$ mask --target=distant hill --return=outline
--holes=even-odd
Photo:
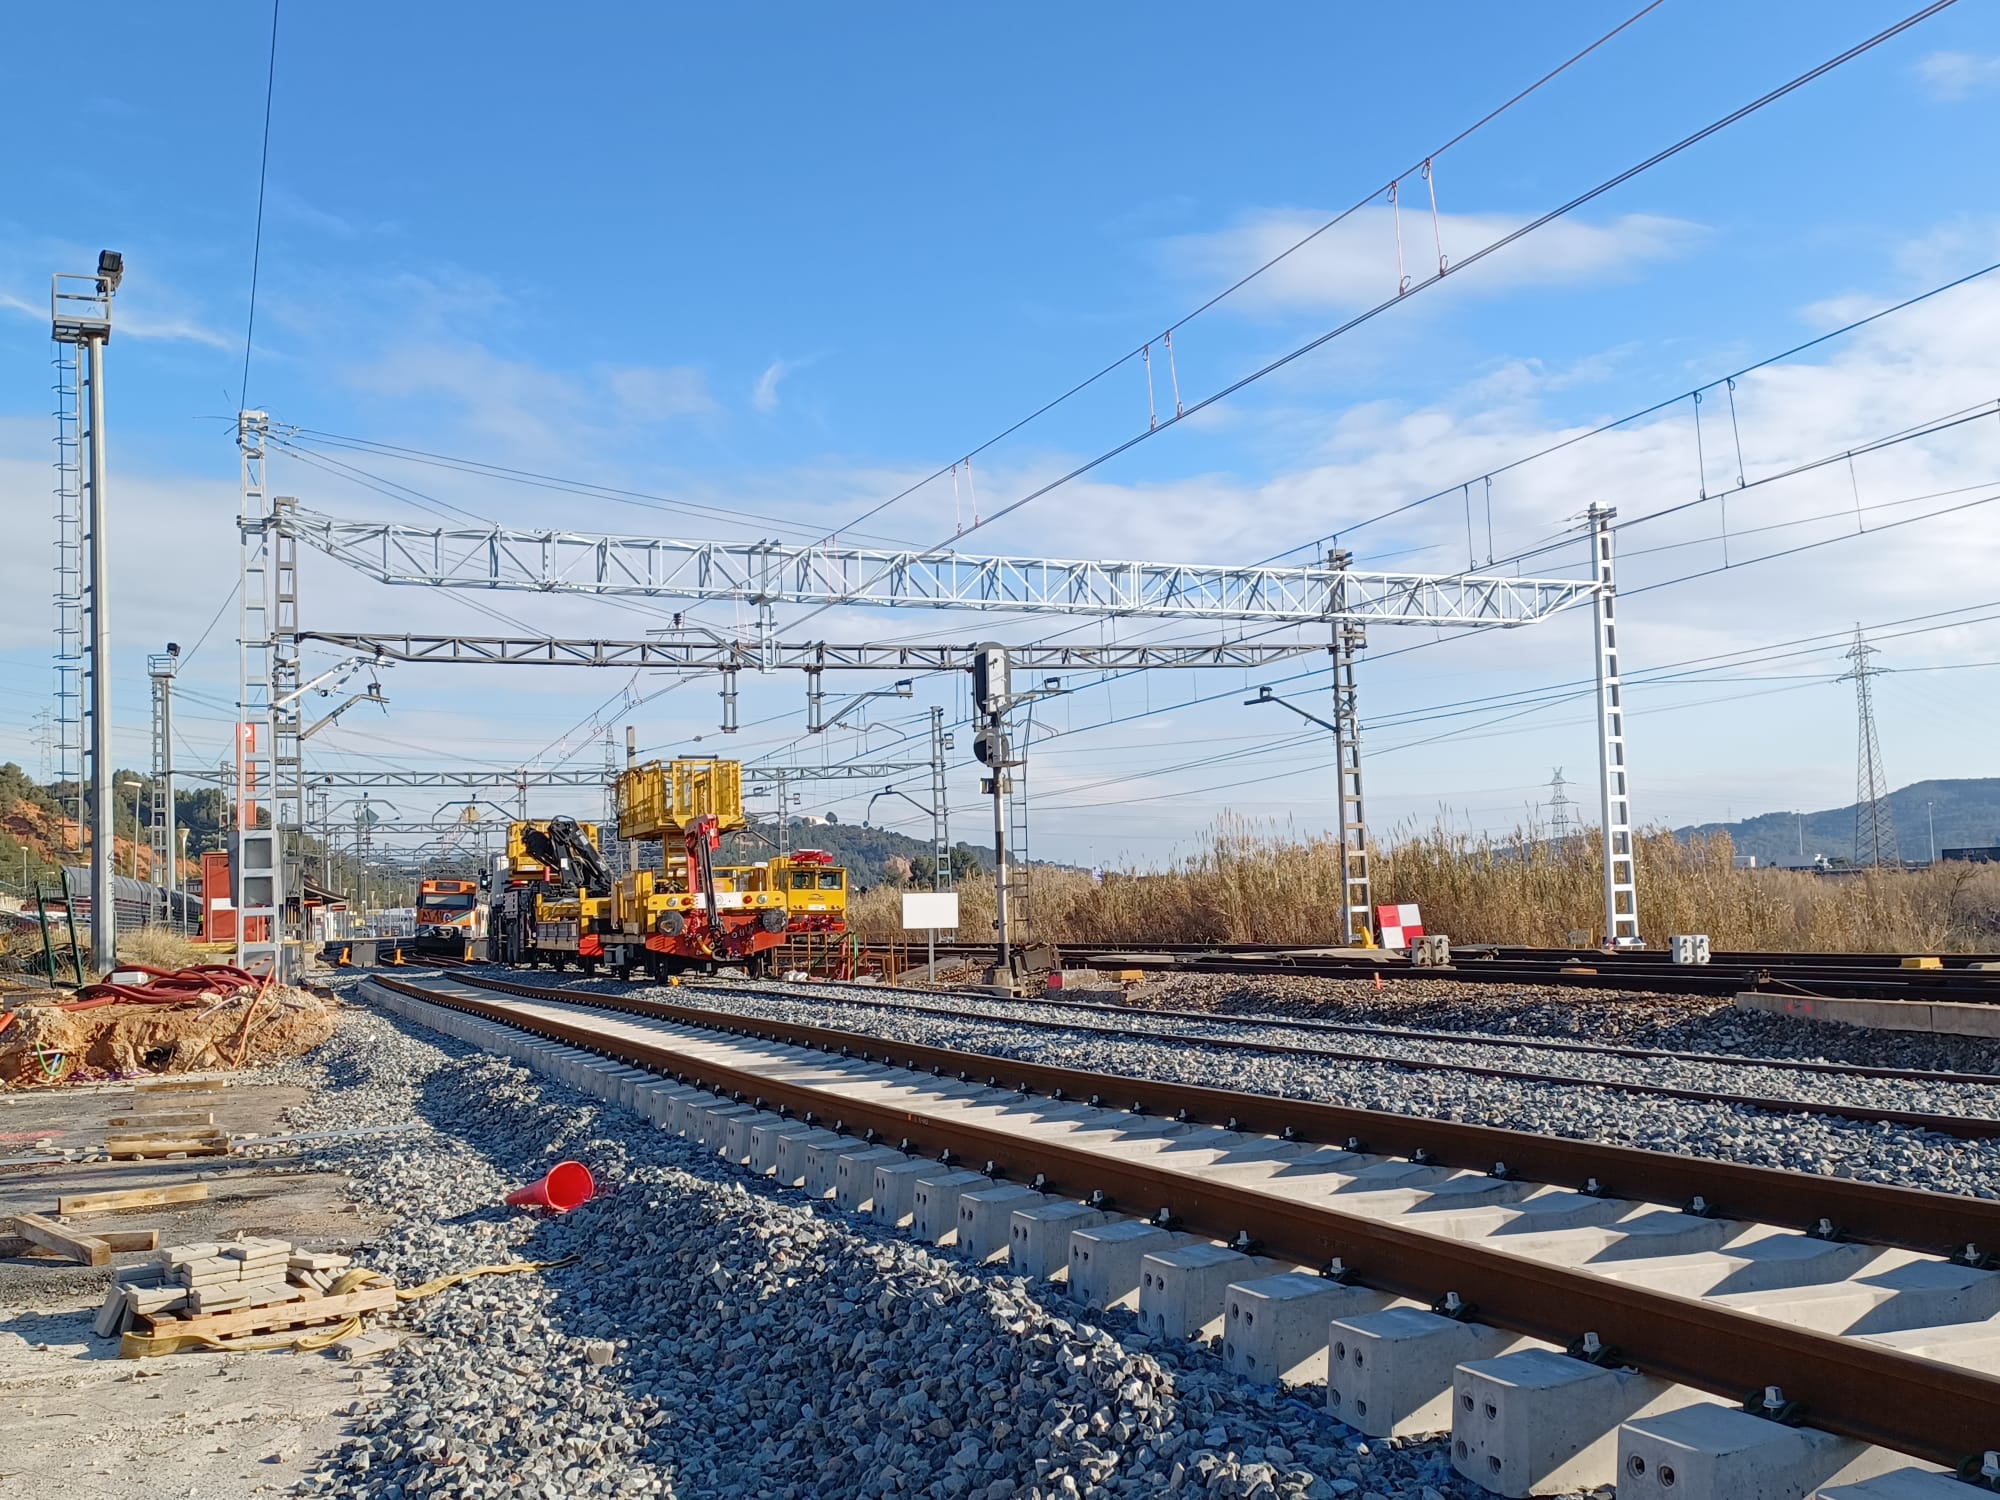
[[[809,824],[795,819],[790,829],[790,847],[825,849],[848,871],[851,886],[858,889],[885,883],[909,883],[913,871],[918,876],[917,883],[928,887],[932,849],[928,839],[915,839],[894,831],[845,822]],[[748,832],[726,836],[722,853],[726,862],[747,862],[768,859],[776,852],[778,830],[773,820],[756,820]],[[990,868],[991,852],[959,842],[954,845],[953,866],[961,876]]]
[[[2000,777],[1922,781],[1892,792],[1889,801],[1901,858],[1918,863],[1930,858],[1930,819],[1934,819],[1937,849],[2000,844]],[[1675,830],[1681,838],[1724,831],[1732,837],[1737,854],[1754,856],[1762,863],[1799,863],[1802,835],[1805,858],[1851,859],[1854,854],[1856,806],[1851,804],[1840,808],[1795,813],[1791,811],[1772,812],[1731,823],[1705,823]]]

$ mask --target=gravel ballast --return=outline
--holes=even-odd
[[[565,1500],[577,1496],[922,1496],[1217,1495],[1446,1500],[1480,1494],[1452,1475],[1444,1444],[1365,1442],[1324,1415],[1319,1394],[1246,1386],[1196,1345],[1154,1345],[1125,1313],[1090,1313],[1049,1287],[968,1263],[736,1171],[628,1112],[422,1029],[356,1009],[314,1059],[287,1069],[321,1084],[322,1102],[297,1114],[300,1127],[425,1121],[428,1134],[329,1142],[315,1157],[352,1174],[356,1194],[398,1216],[360,1259],[407,1285],[479,1263],[579,1258],[548,1273],[484,1278],[403,1307],[397,1315],[417,1335],[389,1357],[390,1396],[357,1412],[355,1435],[306,1480],[302,1494],[384,1497],[443,1495]],[[599,1180],[599,1198],[559,1219],[501,1207],[503,1195],[565,1157],[585,1161]]]

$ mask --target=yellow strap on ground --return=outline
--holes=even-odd
[[[574,1255],[550,1262],[521,1262],[484,1265],[470,1268],[424,1283],[417,1287],[397,1290],[396,1296],[399,1303],[420,1300],[471,1279],[487,1275],[535,1272],[561,1268],[576,1263],[580,1257]],[[370,1276],[375,1273],[359,1273]]]
[[[286,1349],[309,1353],[324,1350],[362,1330],[363,1318],[355,1314],[328,1328],[296,1333],[225,1339],[203,1334],[125,1332],[121,1339],[119,1357],[124,1359],[162,1356],[195,1349],[253,1352]],[[435,1279],[412,1288],[395,1290],[397,1302],[411,1302],[432,1296],[451,1287],[482,1276],[546,1271],[574,1264],[579,1257],[571,1256],[548,1262],[517,1262],[476,1266]],[[328,1289],[326,1296],[342,1295],[371,1286],[388,1284],[388,1278],[376,1271],[358,1268],[343,1273]]]

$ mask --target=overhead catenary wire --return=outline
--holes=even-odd
[[[261,258],[261,243],[268,170],[270,140],[274,98],[280,0],[273,0],[267,73],[267,88],[261,142],[257,202],[242,374],[238,405],[240,410],[247,407],[247,391],[250,372]]]
[[[1547,226],[1872,50],[1953,5],[1957,0],[1937,0],[1596,184],[1460,258],[1449,270],[1441,269],[1388,297],[1187,406],[1184,414],[1160,421],[977,520],[969,532],[990,526],[1287,366],[1399,305]],[[864,592],[885,576],[878,572],[856,587],[855,593]],[[800,618],[796,625],[825,612],[831,605],[819,605]],[[940,551],[957,538],[947,538],[935,545]]]
[[[1587,58],[1656,9],[1665,1],[1651,1],[1462,129],[1443,143],[1326,221],[1165,327],[1162,336],[1171,350],[1171,336],[1246,287],[1389,191],[1400,181],[1432,163]],[[1136,359],[1145,357],[1150,338],[1124,352],[1088,376],[968,450],[963,457],[934,470],[912,484],[858,514],[848,524],[827,534],[827,540],[849,531],[914,494],[1002,442]],[[1175,374],[1175,422],[1187,415],[1179,398],[1177,370]],[[983,524],[975,511],[974,531]]]

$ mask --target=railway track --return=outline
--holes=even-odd
[[[1756,991],[1826,998],[1889,999],[1976,1003],[2000,1001],[2000,957],[1981,954],[1941,956],[1938,968],[1904,968],[1902,955],[1878,954],[1715,953],[1707,965],[1674,965],[1666,953],[1650,950],[1611,953],[1476,945],[1454,948],[1451,966],[1422,967],[1391,956],[1361,957],[1349,951],[1298,946],[1145,944],[1141,945],[1062,945],[1064,961],[1101,969],[1363,980],[1414,980],[1491,985],[1520,984],[1675,995],[1724,995]],[[938,952],[960,958],[993,955],[992,946],[941,945]]]
[[[1967,1113],[1909,1110],[1870,1104],[1690,1087],[1455,1061],[1215,1033],[1232,1027],[1271,1031],[1299,1030],[1433,1042],[1452,1046],[1506,1049],[1517,1044],[1510,1038],[1248,1017],[1179,1010],[1144,1010],[1094,1003],[1029,1001],[980,994],[956,996],[952,1005],[882,998],[879,985],[842,985],[838,1003],[884,1015],[909,1014],[957,1022],[974,1018],[1043,1033],[1094,1033],[1118,1039],[1159,1043],[1185,1039],[1207,1048],[1315,1061],[1371,1064],[1417,1072],[1455,1074],[1537,1084],[1554,1084],[1784,1114],[1893,1125],[1969,1140],[2000,1139],[2000,1118]],[[1770,1069],[1809,1076],[1846,1074],[1875,1080],[2000,1089],[2000,1076],[1816,1062],[1774,1062],[1721,1055],[1529,1039],[1532,1049],[1732,1069]],[[745,988],[734,991],[711,981],[702,983],[699,994],[732,993],[763,1000],[786,1000],[783,990]],[[1155,1018],[1204,1027],[1204,1031],[1168,1031],[1133,1023]],[[537,994],[588,1001],[595,992],[544,987]],[[1097,1024],[1078,1015],[1111,1017],[1114,1024]],[[899,1045],[878,1037],[877,1044]]]
[[[1325,1400],[1341,1420],[1380,1436],[1450,1427],[1459,1472],[1503,1495],[1632,1480],[1725,1500],[1751,1493],[1743,1462],[1808,1474],[1804,1495],[1879,1447],[1978,1474],[2000,1427],[2000,1279],[1978,1247],[2000,1245],[2000,1203],[1448,1122],[1044,1065],[871,1038],[860,1033],[711,1013],[690,1006],[442,975],[369,981],[384,1004],[609,1093],[737,1163],[983,1260],[1005,1255],[1019,1274],[1066,1276],[1071,1295],[1102,1305],[1133,1303],[1149,1332],[1165,1338],[1219,1332],[1224,1360],[1251,1379],[1328,1380]]]

